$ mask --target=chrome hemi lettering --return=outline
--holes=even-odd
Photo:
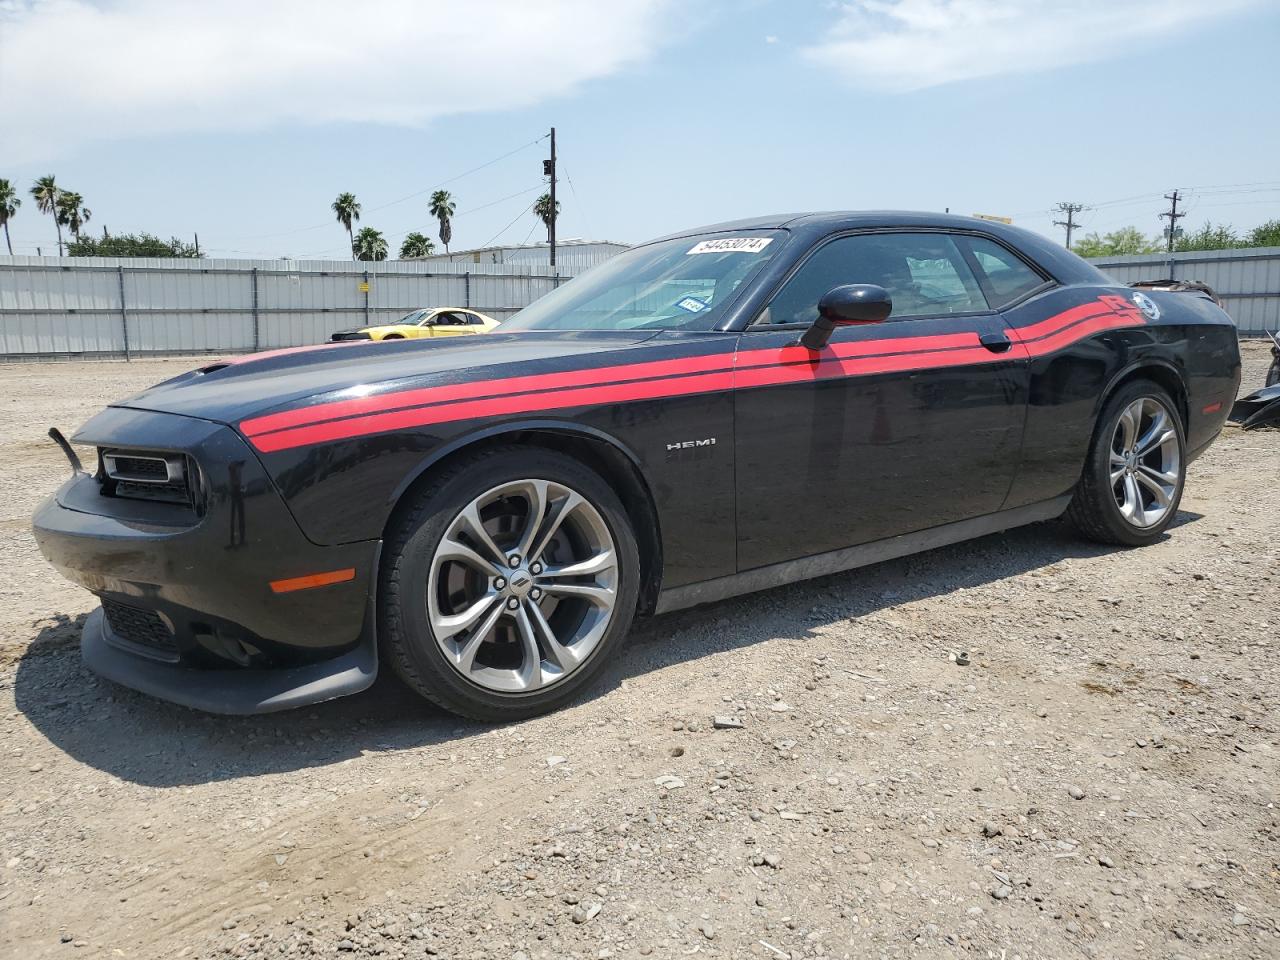
[[[673,443],[668,443],[666,448],[668,452],[701,447],[707,447],[715,445],[717,439],[712,438],[685,441]]]

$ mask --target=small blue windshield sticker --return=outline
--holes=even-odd
[[[678,307],[688,312],[697,313],[709,308],[706,302],[693,297],[686,297],[676,303]]]

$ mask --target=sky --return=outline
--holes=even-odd
[[[210,257],[346,258],[350,248],[329,206],[339,192],[352,191],[363,206],[360,225],[381,229],[395,253],[407,231],[437,232],[426,211],[429,194],[442,186],[455,196],[452,249],[546,239],[530,207],[546,186],[540,172],[550,126],[558,129],[560,236],[633,242],[706,223],[791,211],[889,208],[1001,215],[1060,240],[1055,203],[1083,202],[1082,230],[1104,232],[1132,224],[1153,235],[1175,187],[1186,197],[1184,228],[1225,221],[1243,230],[1280,215],[1280,5],[1271,0],[765,0],[363,0],[217,0],[0,0],[0,175],[19,187],[24,202],[10,224],[15,254],[56,251],[54,225],[27,194],[33,179],[46,173],[82,195],[92,214],[86,231],[194,237]]]

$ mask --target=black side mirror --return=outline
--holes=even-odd
[[[800,343],[808,349],[815,351],[824,348],[836,326],[878,323],[886,319],[892,313],[892,299],[886,288],[873,284],[850,284],[835,287],[822,297],[818,304],[818,317],[801,338]]]

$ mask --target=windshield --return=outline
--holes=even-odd
[[[401,318],[393,322],[393,325],[415,325],[419,324],[429,311],[421,309],[412,312]]]
[[[707,330],[714,328],[736,291],[753,278],[781,245],[784,232],[759,230],[692,236],[645,245],[619,255],[548,294],[503,323],[502,330],[579,330],[684,329]]]

